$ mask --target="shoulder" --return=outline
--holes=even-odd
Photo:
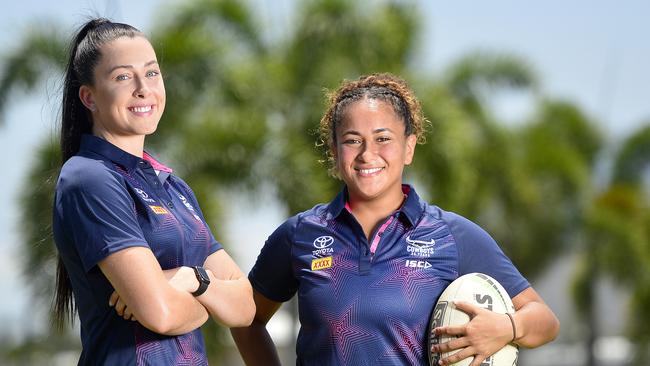
[[[495,240],[481,226],[461,215],[451,211],[447,211],[435,205],[427,204],[425,210],[422,221],[438,223],[441,225],[446,226],[458,245],[478,245],[482,243],[487,243],[492,244]]]
[[[479,225],[467,218],[454,212],[448,211],[440,210],[441,219],[448,223],[448,224],[452,229],[457,231],[460,230],[477,231],[485,232]]]
[[[314,206],[310,209],[301,212],[288,219],[287,222],[297,227],[302,225],[309,224],[321,226],[326,226],[328,221],[333,218],[332,214],[329,209],[330,204],[321,203]]]
[[[81,156],[74,156],[67,161],[63,166],[59,175],[57,186],[57,191],[63,193],[77,191],[86,191],[90,189],[96,189],[108,186],[112,183],[119,184],[119,175],[116,171],[112,169],[108,163],[102,160]]]

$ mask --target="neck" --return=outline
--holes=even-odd
[[[359,199],[350,194],[348,200],[349,207],[353,215],[362,227],[367,239],[370,240],[370,236],[374,230],[382,220],[389,216],[395,211],[400,208],[404,200],[404,196],[400,185],[400,190],[383,197],[376,198],[368,200]]]
[[[110,133],[106,131],[97,131],[93,130],[94,135],[103,139],[109,142],[124,151],[130,154],[141,158],[143,157],[144,143],[145,135],[121,136],[116,135]]]

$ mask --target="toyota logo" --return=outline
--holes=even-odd
[[[316,238],[313,243],[314,247],[321,249],[326,248],[332,245],[334,241],[333,237],[329,236],[321,236],[317,238]]]

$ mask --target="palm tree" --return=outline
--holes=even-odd
[[[647,175],[650,159],[650,121],[625,140],[614,158],[611,181],[603,190],[597,193],[587,210],[585,230],[584,263],[574,281],[574,298],[580,309],[584,309],[585,313],[591,322],[597,321],[593,308],[594,290],[593,280],[605,274],[611,276],[631,293],[630,308],[630,319],[628,323],[630,338],[636,345],[635,364],[646,364],[650,359],[648,348],[650,341],[650,334],[646,326],[650,320],[647,310],[650,306],[650,276],[647,269],[650,264],[650,202],[647,189],[649,183],[644,179]],[[593,342],[595,335],[590,335],[590,349],[594,347]]]

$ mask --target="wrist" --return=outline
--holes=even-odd
[[[514,313],[508,313],[504,314],[508,317],[508,322],[510,323],[512,336],[510,341],[508,342],[510,343],[514,343],[520,336],[516,322]]]
[[[207,289],[210,283],[210,277],[207,271],[201,266],[193,266],[192,269],[194,273],[197,283],[198,281],[198,286],[195,291],[191,292],[193,296],[197,297],[203,294]]]

